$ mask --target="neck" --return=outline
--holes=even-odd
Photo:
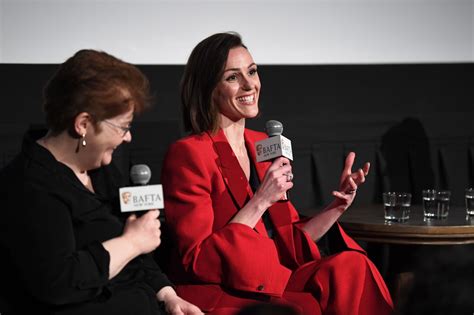
[[[52,135],[49,131],[45,136],[37,141],[37,143],[45,148],[54,156],[56,160],[66,165],[73,170],[74,173],[78,176],[85,174],[87,170],[81,162],[83,160],[84,149],[79,147],[79,152],[76,152],[79,140],[71,137],[67,132],[63,132],[58,135]]]
[[[241,119],[237,121],[233,121],[226,117],[221,114],[221,121],[220,126],[224,133],[229,143],[234,150],[235,153],[237,153],[245,148],[244,129],[245,131],[245,119]]]

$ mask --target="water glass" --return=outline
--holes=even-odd
[[[424,216],[428,218],[430,217],[434,217],[437,211],[436,198],[437,191],[433,189],[429,189],[427,190],[423,190],[422,192],[423,210]]]
[[[435,217],[440,218],[445,218],[447,217],[449,213],[451,192],[449,191],[438,191],[437,194],[436,198],[437,206],[437,212]]]
[[[450,200],[451,192],[446,190],[442,190],[438,191],[431,189],[427,190],[423,190],[422,195],[423,193],[423,206],[424,216],[427,218],[437,218],[435,219],[445,218],[448,216],[450,207]]]
[[[392,221],[396,221],[400,222],[409,219],[411,202],[411,194],[402,192],[387,192],[383,194],[384,210],[384,216],[385,220]]]
[[[467,215],[473,216],[474,214],[474,190],[473,188],[469,188],[465,190],[465,195],[466,211]]]

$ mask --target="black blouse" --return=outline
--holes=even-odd
[[[28,308],[36,313],[66,314],[160,314],[159,307],[155,294],[163,287],[171,284],[150,255],[143,255],[133,259],[114,279],[108,280],[110,256],[101,243],[122,234],[124,225],[118,210],[118,189],[121,179],[120,174],[114,166],[100,168],[91,174],[95,194],[85,188],[69,167],[57,161],[49,151],[36,143],[31,134],[26,134],[20,154],[0,172],[0,280],[0,292],[9,301],[16,313],[25,313]]]

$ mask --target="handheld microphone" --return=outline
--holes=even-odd
[[[123,187],[119,189],[121,212],[131,212],[155,209],[163,209],[164,207],[162,185],[147,185],[151,178],[151,170],[147,165],[143,164],[132,165],[130,172],[130,177],[133,184],[138,186]]]
[[[133,184],[138,185],[147,185],[151,178],[151,169],[145,164],[136,164],[131,167],[130,172],[130,178]]]
[[[268,120],[265,125],[265,130],[269,138],[256,142],[256,156],[257,162],[267,161],[275,159],[282,156],[287,158],[292,161],[293,159],[292,149],[290,140],[282,135],[283,130],[283,126],[281,122],[274,120]]]
[[[282,156],[287,158],[292,161],[293,159],[291,141],[287,138],[282,135],[283,129],[283,125],[281,122],[274,120],[268,120],[265,125],[265,131],[269,138],[256,142],[256,158],[257,162],[270,161]],[[287,191],[284,196],[279,202],[289,201],[289,191]]]

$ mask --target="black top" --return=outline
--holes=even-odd
[[[0,294],[7,299],[14,311],[10,313],[0,310],[1,314],[25,313],[30,310],[37,314],[160,314],[159,307],[155,294],[163,287],[171,284],[150,255],[143,255],[133,259],[113,280],[108,280],[110,256],[101,243],[122,234],[124,225],[118,209],[118,188],[120,184],[120,173],[113,165],[101,168],[91,174],[95,194],[85,188],[70,168],[57,161],[49,151],[36,143],[31,134],[26,134],[20,154],[0,172]]]

